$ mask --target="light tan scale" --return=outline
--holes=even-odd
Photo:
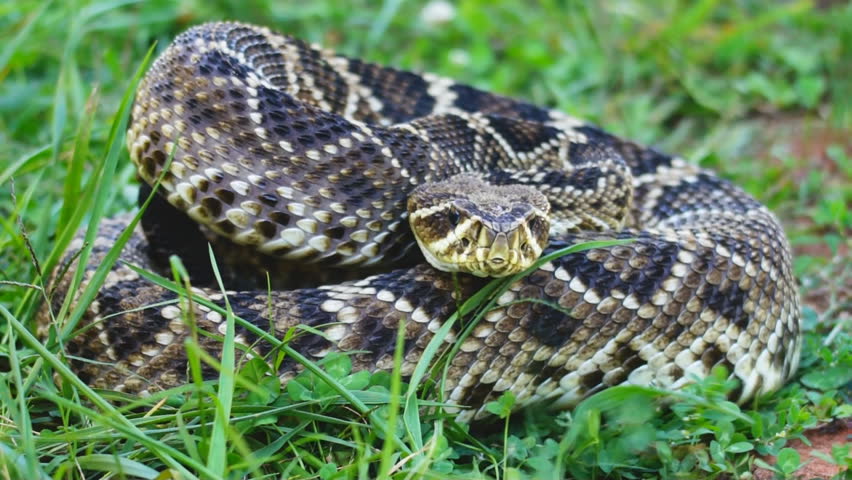
[[[445,394],[456,404],[460,421],[487,417],[484,404],[511,390],[519,407],[539,404],[562,409],[601,389],[626,383],[676,389],[722,365],[740,385],[730,396],[738,403],[776,390],[796,371],[801,344],[800,314],[789,246],[776,216],[736,186],[682,160],[620,138],[565,114],[482,91],[436,75],[405,72],[345,57],[262,27],[232,23],[198,25],[178,37],[159,57],[138,87],[126,143],[141,178],[150,184],[162,175],[162,201],[136,230],[82,320],[80,334],[65,341],[73,369],[92,386],[145,395],[186,383],[186,345],[191,333],[186,320],[215,335],[224,331],[223,315],[201,304],[189,309],[170,292],[145,282],[123,262],[165,273],[169,248],[189,257],[212,243],[227,285],[239,285],[226,295],[236,315],[279,337],[302,325],[289,345],[314,361],[336,351],[350,354],[355,370],[391,370],[399,323],[404,327],[403,374],[412,373],[430,342],[459,305],[485,285],[484,276],[506,276],[523,270],[546,252],[583,241],[633,239],[631,243],[570,254],[544,264],[504,292],[465,339],[451,327],[443,345],[459,347],[449,364]],[[130,219],[124,216],[104,221],[86,266],[84,287]],[[186,260],[199,295],[224,306],[222,292],[201,281],[206,267]],[[54,279],[55,293],[41,315],[43,328],[69,292],[70,276]],[[254,356],[264,357],[275,350],[248,330],[238,326],[237,339]],[[348,269],[307,280],[311,262]],[[214,336],[200,335],[200,347],[217,358],[222,346]],[[278,373],[285,383],[304,368],[287,358]],[[202,226],[174,219],[174,208]],[[67,254],[72,260],[83,243],[77,240]],[[397,262],[414,266],[392,269]]]

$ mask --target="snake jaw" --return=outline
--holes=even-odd
[[[536,241],[527,241],[529,230],[524,224],[508,232],[497,232],[480,224],[476,227],[461,228],[447,236],[444,241],[428,242],[415,232],[415,237],[427,261],[434,267],[442,271],[467,273],[482,277],[503,277],[515,274],[530,266],[540,255],[546,242],[540,244]],[[470,230],[479,230],[479,240],[475,242],[470,240]]]

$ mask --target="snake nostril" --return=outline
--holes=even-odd
[[[469,247],[469,246],[471,242],[468,238],[464,238],[460,241],[462,242],[462,246],[466,248]]]

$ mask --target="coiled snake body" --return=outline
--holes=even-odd
[[[145,215],[146,235],[138,228],[122,253],[125,261],[162,272],[164,253],[179,252],[187,265],[206,264],[206,241],[210,239],[232,272],[233,285],[243,288],[269,270],[275,287],[228,292],[228,301],[238,316],[278,336],[300,324],[323,331],[298,335],[289,344],[313,360],[335,351],[351,352],[355,369],[390,369],[400,320],[405,328],[402,374],[410,375],[429,341],[462,301],[476,292],[486,281],[463,273],[457,279],[421,261],[408,223],[426,216],[405,209],[415,188],[467,172],[492,183],[533,185],[551,203],[551,239],[545,252],[584,241],[633,238],[633,242],[566,255],[549,262],[511,286],[464,340],[450,364],[446,386],[449,401],[472,408],[459,413],[463,420],[486,415],[481,405],[510,389],[520,406],[541,402],[556,406],[570,406],[592,392],[624,382],[674,388],[723,364],[742,383],[734,395],[738,402],[777,389],[796,369],[800,347],[799,309],[788,244],[776,219],[766,208],[732,184],[677,158],[628,142],[561,113],[492,94],[439,77],[405,72],[346,58],[259,27],[229,23],[199,25],[178,37],[154,64],[138,89],[127,142],[141,177],[151,183],[163,174],[161,191],[176,211],[161,201]],[[144,394],[186,382],[187,315],[201,330],[224,331],[223,316],[202,305],[166,304],[177,295],[145,281],[120,262],[112,270],[83,321],[90,326],[66,345],[80,376],[94,386]],[[539,253],[542,224],[494,237],[475,214],[460,221],[454,209],[449,221],[431,219],[418,241],[455,256],[463,247],[448,247],[449,236],[475,250],[467,258],[480,267]],[[278,289],[299,286],[304,263],[316,263],[327,278],[340,279],[341,266],[357,272],[388,265],[401,267],[356,280],[310,288]],[[104,221],[87,267],[86,282],[126,223],[127,216]],[[224,306],[223,294],[204,285],[205,267],[190,267],[197,294]],[[238,325],[237,340],[262,355],[271,347]],[[495,261],[481,247],[497,241],[507,254]],[[198,342],[215,356],[222,344],[203,335]],[[424,206],[411,199],[415,212],[437,213],[440,201]],[[301,366],[285,360],[281,378],[290,378]],[[60,278],[53,302],[59,305],[69,284]],[[463,190],[454,207],[475,204]],[[204,225],[200,231],[178,210]],[[445,341],[454,342],[459,331],[453,328]]]

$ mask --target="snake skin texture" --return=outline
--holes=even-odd
[[[788,243],[774,214],[736,186],[679,158],[631,143],[562,113],[478,90],[442,77],[401,71],[347,58],[260,27],[231,23],[201,24],[178,37],[154,64],[138,89],[127,142],[141,177],[150,183],[162,174],[161,199],[145,214],[148,227],[135,229],[121,260],[166,273],[163,255],[176,250],[190,267],[196,294],[224,306],[224,295],[208,283],[206,241],[211,240],[226,266],[229,303],[237,315],[279,338],[301,324],[323,331],[323,336],[302,332],[289,345],[315,361],[333,351],[351,352],[354,369],[390,370],[398,327],[404,322],[403,374],[410,375],[430,340],[461,303],[479,290],[488,279],[440,272],[423,261],[407,223],[406,197],[420,185],[465,172],[478,172],[494,183],[535,185],[550,201],[555,219],[547,252],[582,241],[632,238],[632,243],[566,255],[545,264],[507,289],[450,361],[445,393],[465,421],[488,415],[482,405],[510,389],[519,408],[533,403],[565,408],[604,388],[625,383],[677,388],[721,364],[741,383],[732,398],[740,402],[777,389],[796,371],[801,346],[799,305]],[[225,325],[222,315],[204,306],[177,302],[177,294],[148,283],[120,261],[111,271],[80,325],[87,326],[65,345],[79,376],[95,387],[145,394],[186,383],[185,341],[191,334],[190,323],[215,335],[199,336],[199,344],[217,358]],[[103,221],[84,275],[86,283],[128,221],[127,215]],[[259,355],[270,353],[272,347],[247,329],[237,326],[237,341]],[[68,293],[68,276],[58,279],[52,302],[55,309]],[[284,382],[303,367],[287,358],[279,371]],[[303,270],[326,271],[327,277],[302,285]],[[256,287],[243,271],[258,268]],[[446,339],[448,346],[460,335],[454,328]],[[265,288],[267,270],[274,288]],[[83,246],[78,239],[68,256]]]

